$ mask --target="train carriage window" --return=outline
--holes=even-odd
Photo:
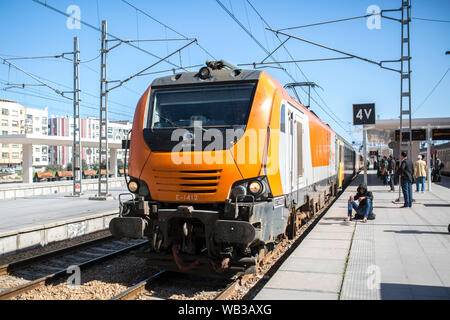
[[[286,125],[285,112],[285,106],[283,103],[281,106],[280,123],[280,131],[284,133],[285,133],[286,129]]]
[[[302,149],[303,143],[303,139],[302,141],[303,135],[302,128],[302,124],[301,122],[297,122],[297,169],[298,175],[299,177],[303,176],[303,147]]]

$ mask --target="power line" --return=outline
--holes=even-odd
[[[434,19],[426,18],[412,17],[412,19],[425,21],[436,22],[446,23],[450,23],[450,20],[444,20]]]
[[[349,133],[349,131],[342,126],[338,121],[343,122],[331,109],[320,95],[316,89],[317,88],[313,87],[313,90],[319,98],[325,105],[328,110],[334,115],[334,117],[329,114],[315,99],[311,97],[311,101],[312,100],[336,123],[346,132]],[[247,2],[255,12],[261,20],[267,27],[272,28],[269,24],[262,16],[259,12],[252,4],[249,0],[246,0]],[[295,60],[292,55],[284,44],[278,36],[278,34],[276,34],[276,36],[279,41],[284,49],[291,59],[293,61]],[[297,62],[294,62],[294,63],[303,76],[308,82],[310,81],[306,75],[300,67]],[[302,87],[300,87],[303,91],[306,95],[307,94],[306,90]]]
[[[72,89],[72,88],[68,86],[63,84],[37,75],[33,73],[29,72],[29,74],[44,81],[50,82],[61,87],[67,88],[68,89]],[[96,95],[89,92],[85,90],[80,91],[85,95],[98,99],[100,95]],[[133,109],[132,107],[128,106],[118,102],[111,100],[109,100],[110,103]]]
[[[282,64],[277,63],[277,60],[271,56],[269,51],[264,47],[246,27],[236,18],[234,14],[229,11],[221,2],[220,0],[215,0],[229,16],[232,17],[235,22],[241,27],[264,52],[269,56],[270,56],[270,59],[274,61],[279,67],[281,69],[294,81],[292,82],[297,82],[295,78],[285,69],[280,65]],[[312,99],[330,118],[346,132],[348,133],[346,128],[342,125],[321,106],[316,100]],[[262,17],[263,16],[259,15],[262,21],[267,25],[268,25]],[[306,94],[306,89],[305,89],[301,87],[301,88]]]
[[[45,94],[39,91],[35,90],[33,90],[30,88],[23,87],[22,90],[27,90],[33,93],[38,94],[36,95],[25,94],[25,95],[46,99],[51,101],[64,103],[67,104],[71,104],[70,102],[58,99],[54,97]],[[130,112],[134,112],[133,108],[116,102],[112,102],[115,104],[123,106],[129,108]],[[19,93],[10,89],[4,88],[3,90],[17,94],[19,94]],[[82,103],[81,106],[85,107],[88,106],[95,105],[93,104]],[[124,115],[129,116],[129,115],[125,113],[121,113],[113,110],[111,112]],[[92,107],[88,107],[89,109],[98,110],[98,108]],[[0,80],[4,85],[8,85],[8,82],[2,81]],[[97,97],[99,96],[89,95],[95,98],[99,98]],[[63,86],[65,85],[60,85]]]
[[[77,21],[86,26],[101,33],[102,32],[100,28],[94,26],[82,20],[77,18],[70,15],[39,0],[31,0],[60,14]],[[113,38],[116,40],[123,42],[132,47],[153,57],[158,59],[162,58],[158,56],[129,42],[125,42],[121,39],[110,33],[107,33],[108,36]],[[165,62],[172,65],[176,67],[181,67],[167,60],[163,60]]]
[[[428,99],[433,93],[445,77],[450,70],[450,67],[449,67],[441,78],[436,84],[430,92],[422,102],[416,109],[413,113],[414,114],[423,106]]]
[[[125,0],[120,0],[129,6],[133,8],[137,11],[141,13],[149,18],[154,21],[168,29],[184,38],[185,40],[189,40],[190,38],[182,34],[176,30],[164,23],[155,18],[146,12],[142,10]],[[204,52],[215,60],[218,60],[212,55],[203,47],[197,42],[197,44]]]
[[[25,92],[21,91],[21,92],[13,90],[8,90],[8,92],[21,95],[33,97],[49,101],[58,102],[60,103],[72,105],[72,103],[68,101],[66,101],[45,95],[44,94],[35,92],[30,89],[25,89],[31,92]],[[79,104],[84,108],[90,109],[96,111],[98,111],[98,107],[96,107],[92,105],[84,103]],[[122,116],[131,116],[130,114],[114,111],[110,111],[111,113]],[[54,105],[53,108],[55,108]]]
[[[316,62],[327,61],[340,60],[351,59],[354,57],[333,57],[329,58],[321,58],[313,59],[293,60],[286,61],[268,62],[257,62],[241,64],[236,64],[239,66],[254,66],[259,65],[278,64],[298,63],[309,62]]]
[[[50,89],[59,95],[67,99],[72,100],[72,99],[64,95],[64,92],[57,89],[49,85],[43,81],[42,81],[37,77],[25,71],[19,67],[0,56],[0,59],[4,61],[4,63],[8,64],[8,65],[13,67],[18,70],[27,75],[44,86]]]
[[[232,12],[231,12],[222,4],[220,0],[215,0],[229,16],[232,17],[235,22],[244,30],[259,47],[268,55],[270,55],[270,53],[255,37],[235,16]],[[282,69],[294,82],[296,81],[290,73],[286,70],[279,64],[280,69]],[[276,60],[273,57],[269,57],[275,62],[276,64]]]
[[[289,27],[276,30],[278,31],[290,30],[308,27],[321,25],[334,23],[352,20],[358,19],[365,18],[375,15],[380,15],[380,13],[375,13],[377,14],[368,14],[366,15],[353,17],[340,19],[327,21],[323,22],[316,23],[304,25]]]

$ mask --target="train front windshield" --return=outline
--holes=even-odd
[[[149,126],[152,130],[165,129],[184,128],[196,126],[209,127],[217,127],[246,126],[250,111],[256,84],[252,83],[240,83],[229,85],[215,85],[166,89],[156,89],[152,91],[153,95],[149,118]]]

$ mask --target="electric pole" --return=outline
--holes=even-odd
[[[72,159],[73,187],[73,191],[72,195],[77,196],[81,195],[82,190],[81,185],[82,174],[81,145],[81,130],[80,107],[80,90],[79,67],[79,49],[78,38],[74,36],[74,51],[73,55],[74,77],[73,104],[73,119],[74,123],[73,136]]]
[[[411,2],[412,0],[402,0],[401,17],[400,24],[401,22],[401,56],[400,61],[401,67],[400,71],[401,75],[400,100],[400,116],[399,139],[399,158],[400,158],[402,150],[406,150],[409,158],[411,159],[412,155],[412,122],[411,115],[412,117],[411,106],[411,70],[410,41]],[[403,143],[403,132],[408,132],[409,139],[407,143]],[[407,115],[408,125],[404,127],[403,115]],[[398,202],[400,202],[402,194],[400,186],[399,188],[399,195]],[[400,178],[399,185],[401,185],[401,176]]]
[[[109,148],[108,143],[108,110],[107,99],[108,91],[107,68],[107,55],[108,51],[107,44],[107,23],[105,19],[102,22],[101,49],[100,81],[99,130],[99,162],[98,185],[98,193],[94,199],[99,200],[105,200],[109,195],[109,161],[108,152]]]

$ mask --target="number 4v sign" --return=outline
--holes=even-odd
[[[353,107],[353,123],[354,125],[358,125],[375,124],[375,104],[354,104]]]

